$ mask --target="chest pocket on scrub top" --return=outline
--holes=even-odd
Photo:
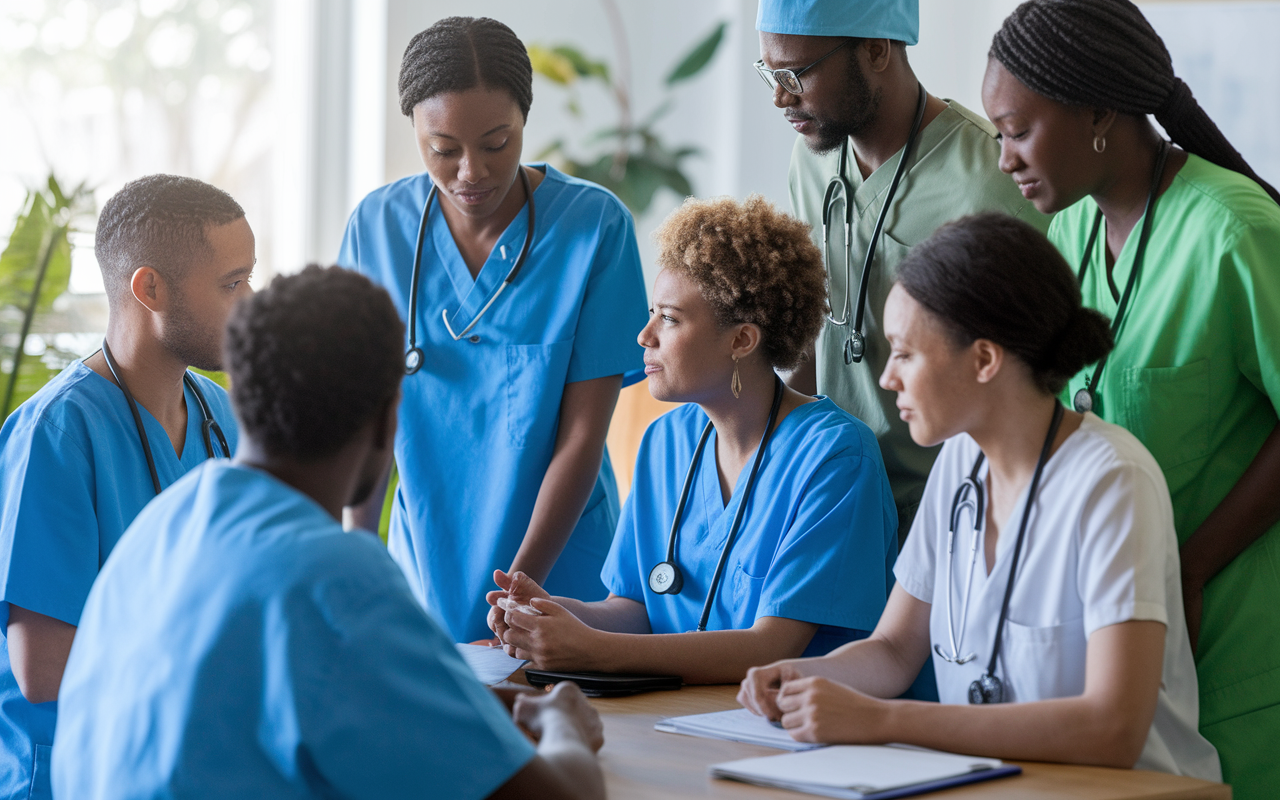
[[[572,353],[573,339],[549,344],[506,345],[505,415],[509,441],[514,447],[523,448],[539,441],[546,441],[549,445],[554,443],[555,428],[569,361]]]
[[[1014,695],[1013,701],[1020,702],[1075,696],[1083,693],[1087,642],[1083,635],[1083,619],[1079,619],[1059,625],[1038,627],[1023,625],[1007,619],[1003,640],[1001,676]]]
[[[1209,415],[1210,367],[1208,359],[1201,359],[1182,366],[1154,368],[1126,368],[1121,373],[1124,396],[1121,414],[1111,421],[1124,426],[1143,443],[1166,473],[1173,467],[1207,456],[1209,449]]]

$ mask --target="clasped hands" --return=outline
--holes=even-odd
[[[488,593],[485,598],[491,607],[486,621],[508,655],[531,662],[540,669],[587,671],[592,670],[599,655],[598,631],[587,625],[550,596],[539,584],[523,572],[515,571],[509,575],[501,570],[495,570],[494,579],[499,589]]]
[[[820,659],[789,659],[750,669],[741,684],[737,699],[740,704],[754,713],[782,726],[796,741],[816,743],[872,744],[887,741],[884,731],[892,705],[887,701],[872,697],[843,684],[817,674],[809,674]]]

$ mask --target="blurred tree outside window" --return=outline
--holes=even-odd
[[[273,0],[25,0],[0,4],[0,250],[6,247],[19,214],[30,207],[30,192],[44,190],[54,176],[63,188],[85,185],[92,191],[92,206],[98,208],[128,180],[161,171],[203,179],[229,192],[244,208],[257,237],[258,284],[271,273],[273,121],[283,98],[272,98]],[[93,218],[71,232],[71,267],[66,291],[37,317],[24,344],[18,341],[22,315],[13,296],[0,294],[0,380],[6,379],[13,366],[15,347],[24,346],[23,370],[40,367],[50,374],[98,348],[106,326],[106,300],[93,252]],[[22,387],[30,391],[33,381],[23,376]]]

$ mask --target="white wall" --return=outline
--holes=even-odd
[[[704,155],[685,163],[698,196],[758,193],[787,208],[786,169],[795,135],[772,105],[769,92],[750,66],[759,54],[754,24],[757,0],[619,0],[631,50],[633,107],[638,118],[660,103],[662,79],[676,61],[720,20],[730,21],[726,39],[707,71],[678,87],[675,108],[658,127],[668,143],[701,146]],[[382,109],[384,125],[372,124],[375,135],[357,134],[360,164],[350,166],[349,207],[374,186],[422,170],[409,123],[399,112],[395,82],[401,56],[411,36],[441,18],[454,14],[495,17],[507,23],[527,43],[573,43],[588,55],[618,65],[603,4],[595,0],[360,0],[354,6],[365,19],[355,50],[385,58],[385,73],[354,69],[353,90],[362,110],[353,125]],[[1265,178],[1280,179],[1280,150],[1273,133],[1280,125],[1280,103],[1248,103],[1249,97],[1280,97],[1280,49],[1267,46],[1280,31],[1280,1],[1261,2],[1149,2],[1142,5],[1174,53],[1175,65],[1225,132]],[[991,37],[1019,0],[920,0],[921,44],[908,50],[911,63],[928,90],[981,112],[980,88]],[[594,131],[616,121],[610,98],[594,86],[581,94],[585,120],[575,121],[564,112],[564,91],[536,75],[533,104],[525,136],[525,159],[559,136],[579,140],[583,131]],[[680,201],[663,189],[638,225],[642,257],[652,280],[652,230]],[[368,42],[371,19],[374,27],[385,25],[385,49]],[[372,151],[379,133],[386,133],[380,160]]]

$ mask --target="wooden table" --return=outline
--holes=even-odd
[[[657,732],[652,727],[659,718],[736,708],[736,686],[701,686],[629,697],[591,700],[603,719],[606,742],[600,754],[611,800],[680,800],[684,798],[774,798],[796,800],[807,795],[708,778],[709,764],[782,752],[766,747]],[[929,795],[942,798],[1017,798],[1024,800],[1055,798],[1088,798],[1092,800],[1230,800],[1229,786],[1155,772],[1023,762],[1016,762],[1024,769],[1023,775],[971,785]]]

